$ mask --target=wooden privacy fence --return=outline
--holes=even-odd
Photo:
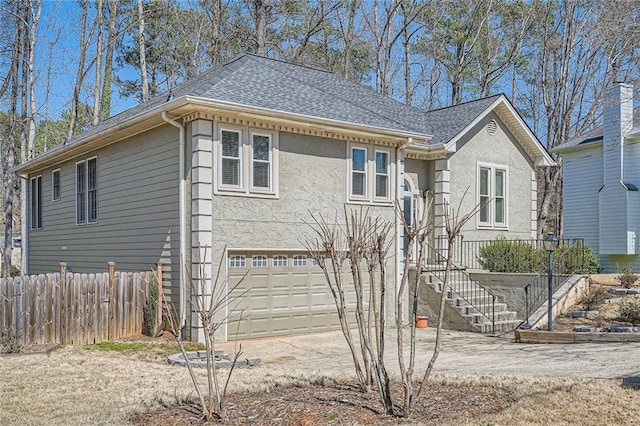
[[[24,276],[0,280],[0,332],[6,337],[12,333],[19,345],[50,344],[71,344],[75,345],[92,344],[141,334],[149,284],[155,277],[154,272],[115,272],[113,263],[109,263],[109,272],[83,274],[66,272],[66,264],[61,264],[61,272],[42,275]]]

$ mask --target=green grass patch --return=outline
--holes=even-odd
[[[151,353],[157,355],[165,355],[167,356],[180,351],[179,345],[175,343],[138,342],[119,342],[103,342],[93,345],[85,345],[81,348],[85,350],[112,351],[126,354],[145,353]],[[205,350],[204,345],[194,342],[184,342],[185,349],[188,351],[201,350]]]

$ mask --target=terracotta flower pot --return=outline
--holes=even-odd
[[[428,326],[428,317],[424,316],[416,316],[416,328],[427,328]]]

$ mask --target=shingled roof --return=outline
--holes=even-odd
[[[432,144],[447,143],[461,132],[498,99],[503,95],[492,96],[448,107],[443,108],[424,113],[424,125],[433,136],[430,142]]]
[[[45,157],[50,161],[70,150],[77,152],[88,141],[104,137],[119,128],[119,138],[126,137],[128,131],[142,131],[141,127],[133,128],[131,123],[144,123],[147,119],[151,125],[159,125],[162,121],[159,117],[159,112],[169,110],[179,102],[185,103],[200,102],[224,108],[234,108],[239,111],[248,110],[268,112],[271,116],[343,126],[413,138],[415,143],[425,147],[445,144],[462,132],[503,95],[498,95],[429,112],[408,106],[376,92],[370,88],[347,80],[334,73],[250,54],[244,54],[211,69],[164,93],[95,125],[61,145],[26,163],[37,168],[38,159]]]

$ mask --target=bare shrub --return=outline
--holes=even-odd
[[[618,320],[623,322],[632,324],[634,326],[640,325],[640,296],[635,296],[623,299],[619,307],[619,313]]]
[[[583,290],[575,302],[584,310],[594,310],[600,306],[607,299],[608,295],[606,289],[601,286],[597,285],[591,285],[589,289]]]
[[[415,320],[417,312],[418,288],[422,273],[427,238],[434,227],[431,194],[425,193],[421,206],[421,216],[413,218],[414,226],[409,226],[400,206],[396,204],[396,211],[402,223],[410,248],[416,243],[417,253],[415,277],[410,279],[411,250],[405,250],[403,275],[401,281],[393,294],[395,305],[395,319],[397,327],[398,359],[403,389],[403,404],[394,404],[390,388],[390,381],[385,364],[385,302],[389,291],[386,273],[386,262],[389,250],[394,241],[388,238],[392,227],[391,222],[369,216],[368,211],[350,212],[345,208],[345,226],[341,227],[336,224],[329,224],[324,218],[311,215],[315,223],[310,225],[315,233],[315,238],[306,240],[305,244],[310,255],[322,270],[334,298],[343,334],[350,350],[360,387],[365,392],[370,391],[374,380],[386,414],[408,417],[414,404],[428,381],[440,350],[445,299],[453,260],[454,244],[464,225],[475,215],[477,208],[470,213],[461,216],[444,204],[444,218],[448,244],[448,254],[436,330],[436,339],[433,355],[428,364],[418,390],[414,374],[416,346]],[[355,311],[351,313],[345,299],[346,285],[343,274],[346,260],[350,260],[356,302]],[[355,318],[360,346],[359,351],[354,342],[349,318],[352,314]],[[409,343],[405,343],[403,331],[408,316],[410,331]],[[365,278],[363,263],[368,275],[368,284]],[[364,296],[366,289],[370,290],[368,300]],[[394,411],[397,405],[400,411]]]
[[[228,288],[228,282],[227,278],[221,278],[225,256],[221,256],[215,279],[211,280],[207,273],[204,263],[200,262],[198,277],[194,277],[190,274],[186,278],[190,288],[193,304],[203,331],[206,354],[206,374],[207,380],[206,393],[198,381],[190,359],[187,354],[184,344],[180,338],[182,324],[179,324],[174,306],[168,302],[164,306],[164,310],[168,329],[178,344],[182,353],[200,405],[201,413],[205,421],[225,418],[225,402],[228,386],[234,370],[235,364],[242,352],[242,345],[235,348],[229,373],[224,383],[219,383],[215,359],[216,333],[222,325],[228,322],[229,311],[244,297],[244,293],[238,296],[232,297],[232,292],[242,281],[244,277],[232,288]],[[206,259],[206,248],[202,248],[199,253],[201,258]],[[241,313],[238,326],[243,319]],[[211,281],[211,288],[206,287]],[[159,283],[160,278],[156,277]]]
[[[0,353],[19,353],[22,348],[12,327],[10,327],[3,331],[0,335]]]
[[[638,275],[633,272],[631,267],[623,268],[623,273],[615,277],[616,281],[618,281],[623,288],[631,288],[638,279]]]

